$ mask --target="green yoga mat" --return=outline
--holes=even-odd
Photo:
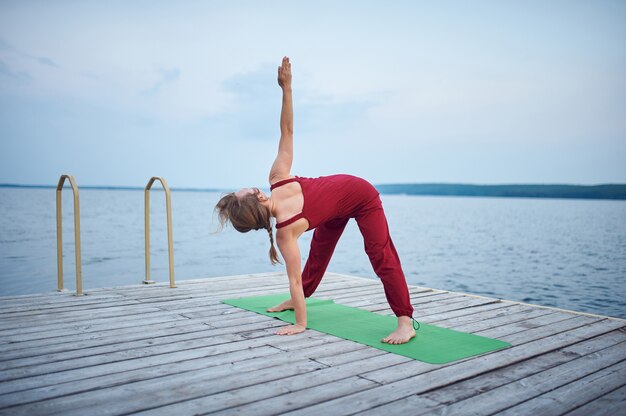
[[[306,298],[308,328],[397,354],[433,364],[443,364],[475,355],[510,347],[511,344],[498,340],[444,328],[419,322],[420,326],[415,337],[405,344],[391,345],[380,341],[397,327],[397,318],[393,316],[386,316],[353,307],[337,304],[332,300]],[[290,294],[276,294],[274,295],[260,296],[222,300],[223,303],[268,316],[277,318],[286,322],[295,323],[295,311],[267,312],[267,308],[277,305],[289,298]]]

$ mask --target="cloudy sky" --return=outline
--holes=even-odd
[[[626,183],[626,1],[349,1],[307,2],[179,1],[4,1],[0,2],[0,183],[54,184],[61,173],[73,173],[80,185],[144,186],[150,176],[163,175],[172,187],[228,188],[267,186],[267,175],[277,149],[279,134],[280,90],[276,82],[276,69],[283,55],[292,58],[295,116],[295,155],[292,174],[312,177],[335,173],[352,173],[376,183],[436,182],[487,183]]]

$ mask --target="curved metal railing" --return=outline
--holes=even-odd
[[[83,296],[82,285],[81,243],[80,238],[80,219],[79,196],[78,188],[72,175],[65,174],[60,176],[56,191],[56,211],[57,233],[57,261],[58,283],[58,291],[63,291],[63,265],[62,242],[62,190],[66,179],[69,180],[73,192],[74,206],[74,223],[75,245],[76,271],[76,296]]]
[[[149,181],[145,188],[144,194],[145,206],[145,278],[142,283],[149,284],[155,283],[156,282],[150,279],[150,228],[149,209],[150,203],[149,192],[154,182],[158,180],[161,184],[165,192],[166,200],[167,229],[168,237],[169,272],[170,284],[170,288],[175,288],[174,265],[173,247],[172,226],[171,203],[171,197],[170,190],[164,178],[160,177],[152,177]]]

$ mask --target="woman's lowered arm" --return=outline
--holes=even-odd
[[[278,82],[283,91],[282,98],[282,105],[280,121],[280,128],[281,134],[277,156],[270,171],[269,178],[270,184],[278,180],[288,177],[290,174],[293,158],[293,111],[291,81],[291,65],[288,57],[284,57],[281,65],[278,69]]]
[[[277,243],[284,259],[289,280],[289,286],[291,298],[291,303],[295,312],[296,323],[280,329],[276,334],[283,335],[290,335],[302,332],[306,329],[307,323],[307,316],[305,299],[302,282],[301,271],[301,257],[299,247],[297,243],[297,237],[289,230],[281,230],[277,235]]]

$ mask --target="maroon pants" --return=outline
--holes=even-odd
[[[391,239],[387,222],[380,198],[376,197],[364,207],[354,216],[363,237],[365,250],[376,274],[382,282],[388,303],[396,316],[412,316],[413,311],[407,285],[398,254]],[[310,297],[318,286],[326,270],[338,241],[350,218],[338,218],[320,225],[315,228],[311,243],[309,255],[302,274],[303,289],[305,297]]]

